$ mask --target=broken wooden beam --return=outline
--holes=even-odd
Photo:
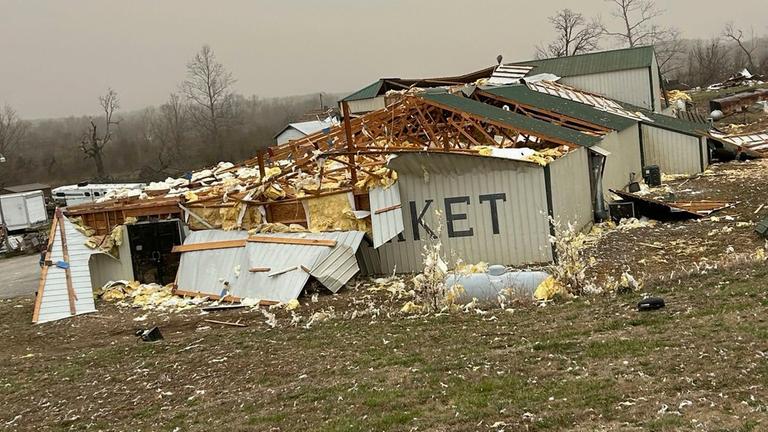
[[[185,245],[177,245],[172,248],[172,253],[180,253],[196,251],[214,250],[219,249],[243,247],[247,244],[245,238],[240,240],[229,240],[209,242],[189,244]]]
[[[314,246],[336,247],[336,240],[303,238],[285,237],[252,236],[248,238],[248,242],[264,243],[283,244]]]

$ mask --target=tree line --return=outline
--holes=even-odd
[[[84,181],[152,181],[180,175],[191,170],[213,165],[221,161],[238,161],[253,157],[258,149],[274,144],[274,135],[279,129],[310,111],[320,108],[317,95],[272,98],[246,97],[233,91],[236,79],[216,58],[212,49],[206,45],[188,62],[186,76],[163,104],[129,112],[122,112],[118,90],[110,88],[94,102],[94,111],[98,107],[99,115],[29,121],[21,119],[11,107],[5,106],[0,112],[0,153],[6,160],[0,170],[0,183],[5,186],[30,182],[46,182],[55,185]],[[324,105],[335,107],[338,95],[323,95]]]
[[[662,74],[666,79],[678,81],[692,87],[704,87],[724,80],[737,71],[746,68],[753,74],[768,74],[768,37],[757,35],[753,30],[738,28],[732,23],[726,23],[722,29],[712,29],[719,34],[708,40],[685,39],[679,28],[659,24],[659,19],[664,13],[653,0],[604,0],[609,6],[609,18],[589,17],[568,8],[558,11],[548,19],[556,35],[552,41],[536,47],[536,57],[541,58],[562,57],[583,54],[605,48],[632,47],[651,45],[655,47],[657,58]]]

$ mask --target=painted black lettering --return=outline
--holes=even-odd
[[[425,200],[425,205],[417,217],[417,210],[415,201],[409,201],[410,208],[411,218],[414,240],[420,240],[420,236],[419,225],[434,239],[438,239],[436,235],[432,229],[424,223],[423,219],[433,200]]]
[[[490,205],[493,234],[500,234],[500,229],[499,225],[498,212],[497,201],[500,200],[503,202],[506,202],[506,193],[497,193],[495,194],[488,194],[479,196],[479,201],[482,205],[482,203],[488,201]]]
[[[459,237],[469,237],[473,236],[473,227],[468,227],[467,229],[459,231],[455,230],[454,221],[467,220],[468,218],[466,213],[454,213],[452,206],[454,204],[459,204],[463,203],[469,206],[470,202],[470,196],[462,196],[460,197],[452,197],[444,199],[448,233],[448,238]]]

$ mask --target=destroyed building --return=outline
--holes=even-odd
[[[253,159],[237,164],[225,163],[193,173],[190,177],[148,184],[140,193],[110,195],[120,198],[66,207],[57,225],[66,229],[53,231],[35,309],[35,322],[90,311],[93,305],[78,303],[86,284],[94,288],[108,279],[141,279],[174,284],[177,294],[284,302],[297,297],[310,277],[334,293],[359,272],[372,274],[419,271],[423,245],[439,236],[445,250],[469,261],[485,261],[511,265],[546,263],[556,259],[550,239],[558,222],[580,230],[607,216],[608,203],[616,198],[609,190],[621,190],[640,180],[643,167],[656,164],[665,173],[696,173],[705,170],[710,161],[707,126],[654,112],[663,107],[652,48],[597,53],[587,63],[582,55],[553,62],[503,65],[456,77],[421,80],[381,80],[342,101],[343,122],[258,152]],[[632,90],[633,95],[599,91],[598,81]],[[67,244],[91,243],[91,255],[78,250],[68,258]],[[59,314],[42,313],[47,306]]]

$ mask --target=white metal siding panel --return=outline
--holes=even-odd
[[[700,138],[701,142],[701,151],[702,165],[706,171],[709,165],[709,156],[708,141],[707,137],[702,137]]]
[[[593,221],[593,214],[587,148],[581,147],[556,160],[549,165],[551,184],[553,211],[554,219],[563,226],[572,225],[578,232]]]
[[[636,174],[634,179],[639,180],[642,174],[640,146],[639,139],[639,125],[636,124],[620,132],[612,132],[605,136],[599,146],[612,153],[607,157],[603,175],[602,184],[604,193],[607,193],[609,189],[622,189],[629,184],[632,173]]]
[[[87,239],[83,234],[76,230],[73,224],[67,219],[63,217],[67,242],[72,283],[77,299],[75,303],[77,315],[96,311],[95,307],[89,268],[90,257],[96,252],[84,245]],[[52,265],[48,270],[42,297],[39,317],[37,322],[41,323],[71,317],[70,313],[65,270]],[[54,262],[63,261],[63,253],[60,233],[57,228],[50,259]]]
[[[368,99],[364,99],[352,101],[348,101],[348,105],[349,109],[352,114],[360,114],[369,112],[384,108],[385,108],[385,98],[383,95],[375,98]]]
[[[134,278],[129,239],[127,232],[127,227],[123,224],[123,242],[118,248],[119,259],[107,254],[96,254],[92,256],[89,264],[92,287],[95,290],[104,286],[107,282],[121,280],[133,280]]]
[[[467,262],[483,261],[511,265],[550,261],[549,227],[547,219],[547,202],[543,170],[541,166],[508,160],[448,154],[415,154],[400,156],[390,163],[398,173],[405,227],[403,241],[397,238],[379,248],[380,268],[376,273],[413,272],[422,270],[422,249],[428,242],[428,234],[420,228],[420,240],[414,240],[413,222],[429,200],[434,200],[423,220],[433,230],[437,228],[435,210],[440,209],[443,228],[441,238],[443,250],[450,261],[458,257]],[[469,205],[462,203],[452,205],[454,214],[465,213],[468,219],[455,221],[455,230],[473,230],[472,236],[450,238],[446,221],[445,197],[469,197]],[[493,231],[491,207],[489,201],[479,203],[479,195],[505,193],[506,201],[496,201],[499,233]],[[415,202],[416,214],[411,213],[410,201]]]
[[[325,286],[335,292],[358,272],[355,253],[363,237],[363,232],[335,232],[331,233],[289,233],[269,234],[270,237],[306,238],[311,239],[333,239],[337,241],[336,247],[314,246],[248,242],[245,247],[189,252],[183,253],[178,273],[178,285],[181,290],[196,291],[218,295],[224,287],[224,280],[229,283],[230,293],[238,297],[287,302],[299,296],[311,275],[299,267],[279,275],[268,276],[273,272],[304,265]],[[249,234],[245,231],[206,230],[193,232],[183,244],[190,244],[247,238]],[[248,272],[255,267],[271,268],[269,272]]]
[[[645,165],[658,165],[662,173],[669,174],[695,174],[701,172],[700,138],[644,124],[642,128],[642,137]]]
[[[276,142],[278,145],[286,143],[290,141],[306,137],[307,135],[296,129],[292,127],[290,127],[276,137]]]
[[[47,221],[47,213],[45,205],[45,199],[42,191],[37,192],[33,192],[25,196],[26,205],[29,222],[33,225]]]
[[[3,207],[3,215],[5,219],[4,223],[6,224],[7,229],[11,231],[23,229],[30,226],[26,205],[26,201],[23,193],[21,194],[11,194],[0,196],[0,202]]]
[[[653,110],[656,112],[662,112],[664,108],[662,103],[663,97],[660,80],[659,66],[655,54],[654,54],[650,70],[651,76],[651,90],[654,95],[654,103]]]
[[[582,90],[599,94],[614,99],[642,107],[648,109],[652,109],[650,87],[651,89],[650,76],[648,68],[640,68],[628,70],[586,75],[566,77],[561,79],[559,82]]]
[[[396,183],[387,188],[373,188],[369,192],[374,249],[379,247],[401,233],[404,229],[402,207],[377,214],[377,210],[389,208],[401,204],[399,185]]]

